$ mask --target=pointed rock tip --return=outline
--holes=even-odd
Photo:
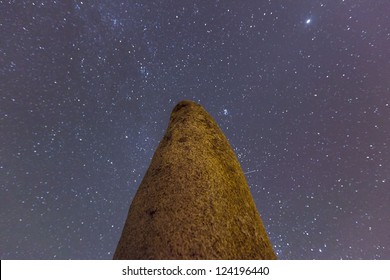
[[[199,104],[193,101],[189,100],[184,100],[182,101],[181,101],[173,108],[170,119],[170,122],[176,121],[184,116],[190,114],[194,114],[196,111],[197,113],[198,114],[202,112],[202,113],[206,113],[205,109]]]
[[[202,106],[197,103],[193,101],[189,100],[183,100],[181,101],[173,108],[172,113],[178,112],[181,109],[188,106]]]

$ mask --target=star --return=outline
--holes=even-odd
[[[385,121],[390,107],[388,79],[390,54],[386,48],[389,38],[388,19],[384,15],[390,8],[390,0],[360,1],[350,1],[318,1],[284,1],[283,6],[268,0],[234,6],[233,1],[197,1],[196,5],[181,1],[95,1],[73,1],[51,1],[43,6],[32,1],[2,1],[2,20],[7,23],[2,26],[2,43],[0,70],[1,81],[0,148],[0,175],[0,228],[5,229],[0,240],[0,259],[109,259],[116,247],[127,211],[167,125],[171,111],[177,102],[188,99],[198,102],[214,117],[235,149],[272,242],[281,259],[390,259],[389,219],[390,181],[388,177],[390,132]]]
[[[227,108],[223,109],[223,115],[227,116],[229,113],[227,109],[225,109]]]

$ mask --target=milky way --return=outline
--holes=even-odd
[[[280,259],[390,259],[390,249],[390,4],[389,0],[301,1],[0,1],[0,259],[111,259],[123,227],[129,206],[168,123],[171,110],[179,100],[189,99],[200,103],[214,117],[233,147],[245,173],[257,206],[276,251]]]

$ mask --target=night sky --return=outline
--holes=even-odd
[[[280,259],[390,259],[390,1],[384,0],[219,1],[0,1],[0,259],[111,259],[121,233],[129,206],[168,124],[170,113],[177,102],[187,99],[200,103],[215,119],[231,143],[245,173],[258,209],[277,253]]]

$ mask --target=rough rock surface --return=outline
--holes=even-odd
[[[121,237],[113,259],[277,259],[275,255],[253,200],[244,175],[237,159],[225,136],[210,115],[199,105],[190,101],[182,101],[173,109],[167,130],[154,155],[150,165],[131,204]]]

